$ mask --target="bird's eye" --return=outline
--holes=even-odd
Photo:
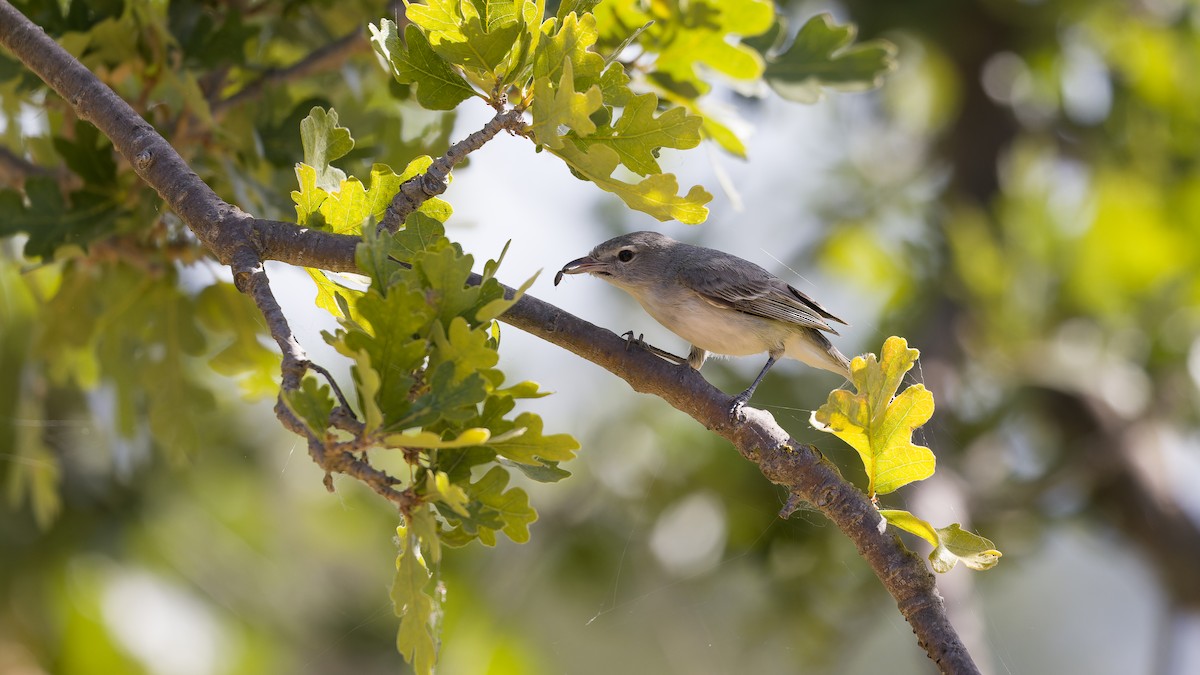
[[[622,262],[629,262],[634,256],[633,250],[625,249],[619,252],[617,256],[618,260]]]

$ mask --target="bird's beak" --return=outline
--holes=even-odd
[[[560,283],[564,274],[600,273],[604,272],[608,269],[608,265],[590,256],[584,256],[568,263],[562,267],[555,277],[554,282],[556,286]]]

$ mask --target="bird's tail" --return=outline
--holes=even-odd
[[[839,374],[850,380],[850,360],[836,348],[822,333],[812,329],[807,329],[793,335],[786,344],[785,355],[790,358],[796,359],[810,366]]]

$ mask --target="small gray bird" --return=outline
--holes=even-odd
[[[632,295],[655,320],[693,345],[686,361],[693,369],[700,369],[709,353],[738,356],[768,352],[769,359],[751,386],[735,397],[731,413],[744,405],[775,362],[783,355],[849,378],[849,361],[820,331],[837,334],[826,320],[847,324],[809,297],[750,261],[712,249],[682,243],[656,232],[641,231],[616,237],[595,247],[588,255],[567,263],[554,278],[557,286],[564,274],[588,273],[599,277]]]

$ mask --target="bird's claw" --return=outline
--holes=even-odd
[[[730,421],[733,423],[740,423],[746,420],[744,409],[750,397],[740,394],[733,398],[728,410]]]
[[[645,334],[638,334],[634,337],[635,333],[632,331],[628,331],[620,336],[626,339],[626,351],[635,346],[644,350],[674,364],[687,364],[687,359],[675,355],[646,343],[643,338]]]

